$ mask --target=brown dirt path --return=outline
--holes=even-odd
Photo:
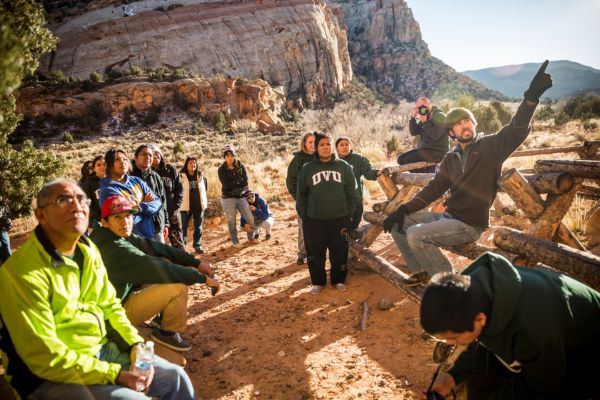
[[[195,346],[187,355],[187,370],[201,399],[419,399],[419,390],[427,385],[436,366],[431,359],[434,343],[423,338],[418,319],[418,305],[378,275],[353,270],[348,276],[348,292],[342,293],[328,286],[318,297],[308,293],[310,282],[306,265],[296,266],[296,225],[293,205],[288,204],[282,209],[276,209],[273,239],[253,245],[247,244],[240,233],[242,248],[231,248],[225,223],[206,225],[203,244],[209,250],[205,259],[215,267],[223,289],[212,299],[205,286],[197,285],[191,288],[188,328],[184,335]],[[398,260],[398,254],[388,235],[382,235],[374,248],[390,260]],[[367,299],[370,310],[366,331],[358,330],[360,304]],[[395,302],[391,310],[378,310],[377,303],[384,298]]]

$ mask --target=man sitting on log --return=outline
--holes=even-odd
[[[524,142],[530,131],[530,122],[542,94],[553,85],[551,76],[544,71],[549,63],[545,60],[524,94],[524,99],[511,121],[496,134],[486,135],[476,133],[476,121],[471,111],[463,108],[455,108],[448,113],[445,120],[445,128],[450,136],[458,141],[457,146],[444,157],[433,179],[409,201],[403,204],[383,222],[384,231],[391,233],[409,268],[413,275],[407,280],[406,285],[417,285],[428,281],[431,276],[438,272],[449,272],[453,270],[451,264],[441,251],[440,247],[459,245],[475,242],[489,225],[489,210],[496,196],[498,188],[497,181],[500,176],[503,162]],[[448,189],[451,193],[445,202],[446,208],[444,213],[419,212],[444,194]]]
[[[497,254],[485,253],[460,274],[441,273],[434,276],[423,294],[420,312],[421,324],[426,332],[449,343],[468,346],[447,372],[440,373],[432,385],[431,391],[447,396],[456,383],[467,382],[468,399],[586,399],[597,398],[597,369],[594,362],[600,358],[600,293],[585,285],[564,275],[539,269],[514,267],[508,260]]]

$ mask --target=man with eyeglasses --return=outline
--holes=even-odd
[[[421,97],[416,101],[415,105],[411,110],[411,117],[409,121],[409,133],[419,138],[417,148],[410,150],[398,156],[397,163],[401,165],[424,161],[428,162],[437,163],[441,161],[448,150],[449,146],[448,136],[444,128],[445,115],[443,111],[430,103],[429,99],[425,97]],[[413,170],[410,172],[428,172],[427,168]]]
[[[161,399],[195,399],[194,390],[186,372],[157,356],[148,375],[137,372],[133,364],[144,340],[129,321],[109,279],[97,247],[82,234],[87,230],[90,201],[75,181],[61,178],[44,185],[38,194],[35,215],[39,223],[29,239],[0,269],[0,313],[1,317],[0,346],[9,358],[7,374],[12,377],[11,384],[23,398],[50,400],[67,399],[146,399],[145,395]],[[137,392],[142,387],[145,394]]]
[[[128,173],[130,165],[127,157],[124,151],[114,147],[106,152],[105,157],[106,177],[100,181],[100,204],[103,204],[107,198],[115,195],[125,197],[133,204],[139,207],[139,211],[134,217],[134,223],[133,232],[143,237],[153,239],[155,234],[155,226],[153,218],[155,215],[162,212],[162,203],[160,199],[142,179],[136,176],[132,176]]]

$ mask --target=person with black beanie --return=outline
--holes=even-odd
[[[331,283],[338,291],[346,291],[345,279],[347,274],[348,244],[345,233],[350,228],[351,220],[359,200],[356,180],[351,167],[347,162],[338,159],[333,151],[332,140],[331,136],[315,132],[315,152],[314,159],[303,166],[298,176],[296,200],[296,209],[303,222],[303,230],[310,276],[312,285],[311,294],[319,294],[326,284],[327,278],[325,267],[326,253],[328,249],[331,267],[330,276]]]

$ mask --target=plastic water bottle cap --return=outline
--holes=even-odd
[[[147,341],[145,345],[146,345],[146,349],[151,350],[149,349],[154,349],[154,345],[155,345],[153,341]]]

